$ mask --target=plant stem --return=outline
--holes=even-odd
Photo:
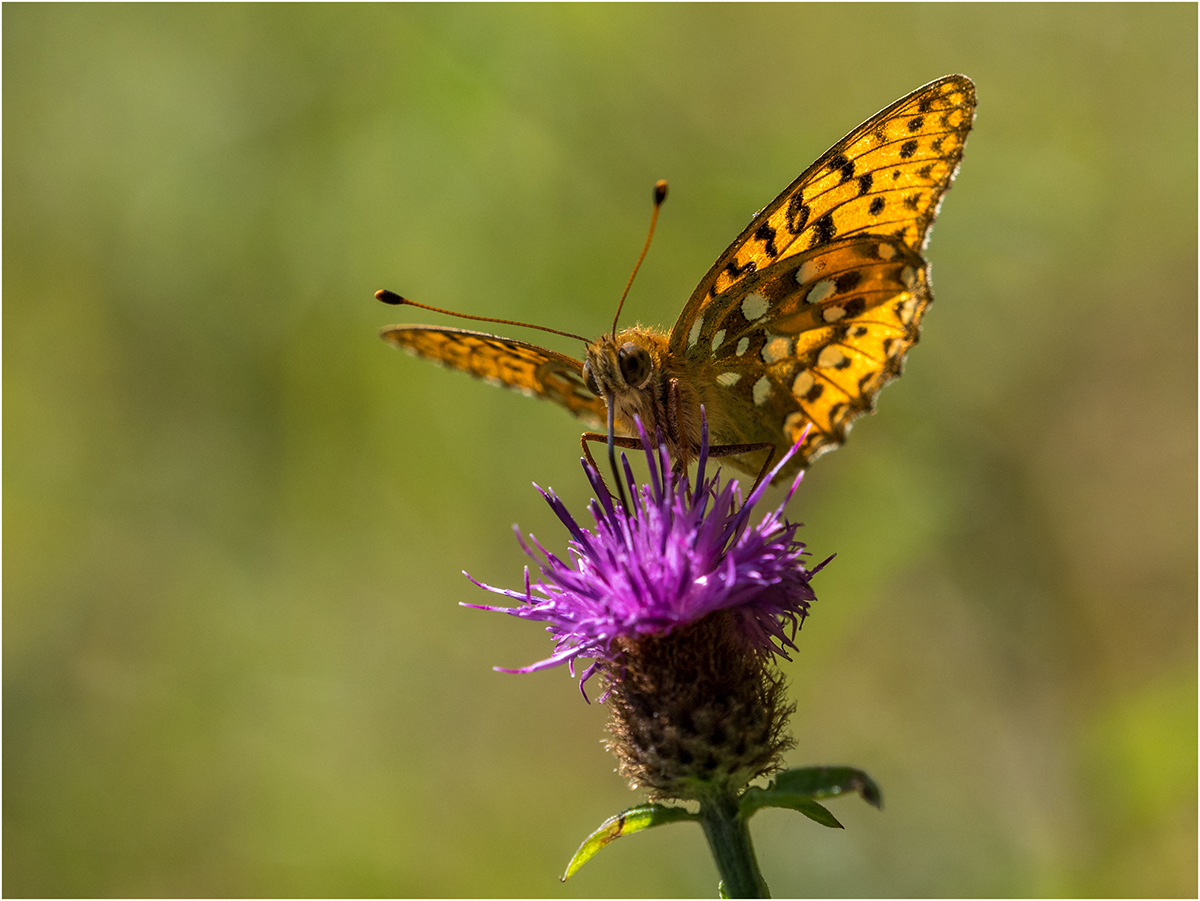
[[[732,898],[770,898],[769,890],[759,870],[746,821],[739,816],[737,798],[729,794],[720,794],[700,801],[699,817],[722,881],[725,896]]]

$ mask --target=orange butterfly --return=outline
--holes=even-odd
[[[921,318],[932,299],[928,265],[922,255],[942,198],[957,173],[975,110],[975,87],[965,76],[953,75],[936,80],[893,103],[839,140],[758,215],[709,269],[669,332],[638,326],[606,334],[586,344],[584,361],[529,343],[478,332],[427,326],[390,326],[381,337],[411,353],[531,395],[553,400],[596,428],[607,424],[607,435],[584,433],[581,444],[590,460],[588,441],[608,441],[611,460],[614,446],[635,447],[634,415],[653,433],[661,428],[673,459],[683,466],[700,452],[702,405],[706,413],[713,456],[726,456],[738,468],[761,477],[777,450],[791,445],[811,425],[800,451],[776,478],[785,478],[843,441],[853,421],[871,409],[879,389],[900,374],[906,351],[918,341]],[[388,303],[412,303],[382,290],[375,296]],[[665,195],[665,183],[659,183],[655,209]],[[765,464],[754,452],[767,451]]]

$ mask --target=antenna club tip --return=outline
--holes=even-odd
[[[374,293],[375,298],[384,303],[392,305],[403,305],[407,303],[406,299],[386,289],[382,289]]]
[[[654,202],[656,206],[662,204],[666,198],[668,189],[668,185],[665,180],[659,179],[654,186]]]

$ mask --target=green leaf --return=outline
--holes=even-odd
[[[862,770],[849,767],[810,767],[789,770],[779,773],[772,784],[774,788],[791,793],[803,794],[814,799],[830,798],[849,792],[858,792],[869,803],[878,808],[882,806],[881,792],[874,780]]]
[[[787,808],[797,810],[820,824],[832,828],[844,828],[828,809],[805,795],[751,787],[744,793],[739,805],[739,815],[746,819],[761,807],[769,806]]]
[[[575,854],[560,881],[565,881],[604,846],[619,837],[656,826],[683,820],[698,820],[698,816],[681,807],[669,807],[657,804],[646,804],[629,809],[607,820],[595,831],[587,837]]]
[[[835,797],[848,792],[858,792],[870,804],[881,808],[881,793],[876,783],[863,771],[848,767],[809,767],[789,770],[779,773],[766,789],[751,786],[743,795],[739,804],[739,814],[746,819],[761,807],[772,806],[798,810],[815,821],[831,828],[843,828],[834,816],[815,800]]]

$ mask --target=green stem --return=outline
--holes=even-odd
[[[769,890],[759,870],[746,821],[738,815],[738,800],[732,795],[722,794],[701,801],[699,817],[723,884],[723,895],[732,898],[770,898]]]

